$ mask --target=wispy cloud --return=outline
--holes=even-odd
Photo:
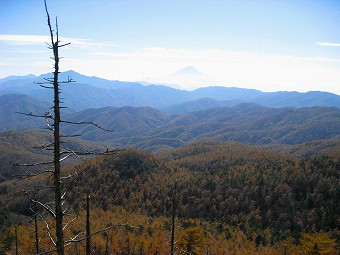
[[[340,43],[325,42],[317,42],[316,44],[320,46],[329,47],[340,47]]]
[[[50,37],[48,36],[36,35],[10,35],[2,34],[4,35],[0,35],[0,42],[1,42],[14,45],[26,45],[39,44],[47,42],[48,44],[50,41]],[[65,43],[69,42],[73,45],[85,47],[100,46],[117,46],[115,45],[110,43],[104,42],[99,42],[92,40],[88,39],[72,38],[64,37],[60,37],[59,40]]]

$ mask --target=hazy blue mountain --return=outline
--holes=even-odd
[[[9,78],[1,79],[5,81],[0,81],[0,95],[11,94],[24,94],[28,95],[32,89],[35,89],[39,87],[37,84],[34,84],[37,78],[35,77],[28,77],[30,78],[11,79]]]
[[[28,79],[34,79],[38,76],[36,76],[32,74],[28,74],[30,75],[22,76],[15,76],[13,75],[3,78],[0,79],[0,84],[11,80],[15,80]]]
[[[197,101],[193,107],[189,110],[188,105],[193,103],[193,101],[205,98],[209,98],[213,100],[233,102],[254,103],[265,106],[277,108],[282,107],[301,107],[324,106],[334,106],[340,108],[340,96],[330,93],[317,91],[304,93],[292,92],[281,92],[267,93],[252,89],[231,88],[215,86],[202,88],[192,91],[177,89],[162,85],[144,85],[137,83],[131,82],[111,81],[95,77],[84,76],[73,71],[68,71],[60,74],[60,80],[66,80],[69,76],[77,82],[61,86],[65,105],[77,111],[89,108],[99,108],[109,106],[115,107],[130,106],[147,106],[159,109],[172,109],[169,107],[174,107],[173,113],[182,113],[209,108],[202,105],[202,101]],[[50,90],[42,88],[33,82],[43,82],[44,78],[51,77],[51,74],[45,74],[38,77],[23,77],[19,79],[8,79],[3,82],[0,81],[0,95],[17,93],[29,95],[44,101],[52,101],[52,94]],[[219,107],[225,103],[222,102]],[[182,105],[183,109],[179,109]]]
[[[185,103],[176,104],[166,108],[162,109],[161,110],[169,114],[184,114],[208,109],[212,108],[216,108],[226,106],[233,106],[241,102],[237,101],[220,101],[215,99],[209,98],[200,98],[200,99],[189,101],[183,102]]]
[[[173,75],[202,75],[202,74],[199,70],[192,66],[187,66],[182,69],[174,73]]]
[[[262,96],[256,99],[256,101],[258,104],[270,107],[274,107],[276,108],[289,106],[294,107],[302,107],[325,106],[334,106],[340,108],[340,96],[331,93],[318,91],[312,91],[304,93],[294,92],[278,92],[266,93]]]
[[[193,98],[198,99],[198,98],[207,97],[212,98],[218,100],[240,100],[244,102],[251,102],[255,100],[257,98],[264,95],[265,93],[258,90],[251,89],[247,89],[231,87],[212,86],[210,87],[206,87],[197,89],[191,92]]]
[[[108,89],[120,89],[133,88],[142,86],[141,84],[133,82],[125,82],[114,80],[109,80],[92,76],[86,76],[78,73],[72,70],[71,70],[64,72],[60,73],[59,80],[62,81],[67,81],[69,77],[70,78],[75,82],[70,84],[74,85],[78,83],[81,84],[87,84],[97,88]],[[53,77],[52,74],[44,74],[38,77],[41,81],[45,78],[49,78]]]
[[[0,96],[0,131],[13,130],[19,130],[29,128],[41,128],[45,126],[44,119],[23,115],[15,112],[43,114],[51,109],[49,109],[49,104],[43,101],[41,101],[35,98],[24,95],[12,94],[8,94]]]

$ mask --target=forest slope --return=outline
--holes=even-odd
[[[18,175],[28,173],[35,173],[45,168],[45,166],[23,167],[16,166],[17,163],[34,164],[33,163],[50,161],[53,157],[51,151],[42,149],[42,146],[51,144],[53,137],[49,131],[37,130],[26,130],[24,131],[9,131],[0,133],[0,183],[5,180],[8,179],[18,178]],[[75,151],[94,151],[98,150],[102,151],[106,151],[106,145],[94,142],[86,141],[75,138],[64,138],[63,147],[66,147]],[[68,165],[78,163],[85,158],[81,157],[70,157],[70,160],[64,162]]]
[[[118,151],[116,155],[102,156],[89,160],[68,170],[80,173],[77,179],[69,187],[68,200],[72,205],[77,203],[79,194],[92,194],[94,207],[110,210],[120,206],[130,212],[138,211],[149,216],[169,215],[174,191],[177,203],[177,216],[183,218],[197,218],[207,221],[226,223],[231,226],[239,226],[249,237],[254,231],[258,234],[259,242],[265,242],[263,234],[266,229],[270,230],[273,242],[290,237],[298,237],[302,232],[329,231],[339,234],[337,224],[340,213],[339,201],[340,197],[340,180],[339,171],[340,163],[338,159],[322,156],[305,159],[299,159],[292,156],[285,156],[265,150],[233,142],[225,143],[194,143],[178,149],[153,155],[143,151],[133,149]],[[12,197],[7,206],[13,210],[23,210],[22,197],[14,198],[12,189],[2,187],[2,197]],[[43,200],[46,196],[46,192],[39,194]]]
[[[107,141],[117,147],[133,146],[151,151],[156,151],[162,149],[179,147],[189,142],[202,139],[213,139],[217,141],[236,141],[253,144],[299,144],[317,140],[340,140],[340,109],[329,107],[295,108],[268,108],[252,104],[240,104],[232,107],[221,107],[180,115],[170,116],[151,108],[126,108],[98,110],[98,114],[95,118],[102,127],[109,128],[114,125],[113,133],[104,133],[92,127],[86,127],[81,130],[85,139]],[[70,119],[75,120],[86,121],[91,114],[88,110]],[[76,131],[65,128],[65,133],[71,133]],[[106,117],[102,117],[101,112],[105,112]],[[128,121],[134,120],[135,124]]]
[[[245,143],[261,145],[269,145],[280,144],[293,145],[322,140],[340,141],[340,109],[333,107],[287,108],[269,108],[254,104],[239,104],[231,107],[220,107],[178,115],[170,115],[150,107],[133,107],[129,106],[117,108],[110,107],[89,109],[74,113],[64,114],[63,120],[82,122],[94,122],[111,132],[105,132],[92,125],[62,125],[63,133],[82,135],[82,139],[105,142],[109,143],[111,147],[136,147],[153,151],[179,147],[189,142],[204,139],[212,139],[218,141],[237,141]],[[0,118],[5,123],[3,127],[11,128],[20,127],[29,128],[30,121],[34,122],[32,126],[44,124],[43,119],[20,115],[13,112],[9,113],[2,111]],[[5,115],[12,119],[17,118],[16,122],[6,121]],[[22,109],[26,112],[32,108],[27,105]],[[44,113],[44,108],[38,108],[37,113]]]

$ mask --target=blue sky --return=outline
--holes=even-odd
[[[184,88],[191,89],[199,86],[216,85],[254,88],[266,91],[276,91],[280,90],[297,91],[322,90],[340,94],[340,1],[334,0],[190,0],[47,0],[51,17],[58,16],[60,33],[65,42],[71,41],[71,46],[62,49],[61,70],[71,69],[86,75],[92,75],[110,79],[178,83]],[[42,0],[0,0],[0,78],[12,75],[39,74],[51,71],[52,63],[49,58],[51,54],[44,43],[48,41],[48,29]],[[199,76],[177,80],[171,74],[186,66],[194,66],[203,73]]]

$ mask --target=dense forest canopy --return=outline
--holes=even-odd
[[[340,212],[340,180],[339,176],[340,162],[338,158],[324,155],[307,158],[299,158],[235,142],[218,143],[214,142],[197,142],[177,149],[152,154],[136,149],[123,149],[112,155],[97,157],[67,169],[67,171],[80,173],[78,177],[69,187],[68,198],[74,212],[81,211],[84,204],[77,194],[91,194],[93,208],[99,208],[107,213],[120,211],[122,207],[133,218],[137,212],[144,217],[150,217],[149,228],[156,221],[161,220],[165,231],[171,214],[172,194],[176,197],[176,215],[184,228],[199,227],[206,238],[216,241],[217,236],[223,233],[226,241],[237,236],[237,229],[244,234],[244,244],[253,242],[253,247],[258,253],[261,247],[271,247],[275,250],[278,244],[292,238],[291,249],[298,246],[305,233],[318,233],[327,232],[331,241],[339,235],[338,223]],[[30,215],[28,202],[19,190],[26,185],[34,185],[34,180],[14,185],[6,182],[1,185],[1,196],[8,211]],[[44,190],[36,195],[44,199],[48,191]],[[161,234],[160,230],[150,229],[153,234]],[[202,254],[202,250],[196,254]]]

